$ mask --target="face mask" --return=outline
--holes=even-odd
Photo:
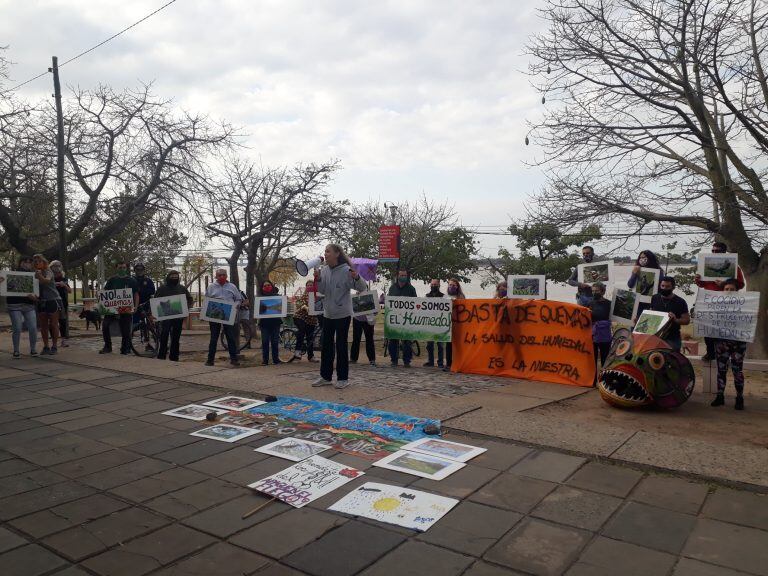
[[[118,269],[117,271],[117,275],[121,277],[124,277],[128,275],[128,271],[125,269]]]
[[[135,273],[137,277],[142,277],[145,275],[145,271],[143,270],[140,271],[136,270]]]
[[[506,297],[507,295],[507,289],[499,289],[498,292],[500,297]]]
[[[448,294],[451,295],[457,295],[458,293],[458,288],[454,286],[449,286],[447,289]]]
[[[638,259],[638,264],[643,267],[644,267],[648,264],[648,260],[647,258],[643,256]]]
[[[267,294],[271,294],[273,291],[273,287],[269,285],[266,285],[262,287],[262,293]]]
[[[595,254],[589,253],[583,255],[583,258],[586,263],[590,263],[593,261],[594,255]]]
[[[227,284],[226,283],[227,281],[227,277],[225,276],[217,276],[216,281],[221,285]]]
[[[659,294],[665,297],[672,295],[673,291],[673,289],[667,289],[659,289]]]
[[[430,288],[432,293],[435,293],[439,292],[439,287],[437,286],[431,285]]]
[[[169,286],[176,286],[179,284],[180,280],[179,278],[169,278],[167,281],[167,282]]]
[[[398,283],[403,285],[407,283],[408,281],[408,277],[406,276],[399,276],[397,280]]]

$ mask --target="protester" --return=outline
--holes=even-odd
[[[435,367],[435,347],[437,347],[437,366],[441,369],[444,365],[444,349],[445,347],[443,342],[428,341],[426,344],[427,360],[424,364],[425,367]],[[440,283],[439,279],[432,279],[430,282],[430,290],[426,297],[442,298],[446,295],[440,291]]]
[[[38,319],[37,323],[41,333],[44,347],[40,353],[44,355],[53,355],[57,353],[57,347],[59,336],[59,317],[62,304],[56,286],[53,272],[50,268],[48,260],[41,254],[37,254],[32,257],[35,275],[39,282]],[[49,338],[51,343],[49,348]]]
[[[67,340],[69,336],[68,297],[72,290],[64,273],[62,264],[58,259],[50,262],[50,268],[54,274],[55,286],[59,295],[62,305],[59,320],[59,333],[61,337],[61,347],[68,347]]]
[[[155,294],[156,290],[153,280],[146,276],[146,269],[144,264],[139,262],[134,265],[134,279],[137,285],[139,297],[139,302],[144,303],[148,302],[151,297]],[[141,316],[138,307],[134,313],[133,321],[135,325],[141,320]]]
[[[717,368],[717,381],[718,393],[710,405],[714,407],[725,405],[724,395],[729,361],[733,373],[736,396],[734,408],[738,410],[744,410],[744,400],[743,396],[744,384],[743,363],[747,347],[747,342],[723,339],[718,339],[715,345]],[[737,278],[729,278],[723,284],[723,291],[732,292],[737,292],[739,284]]]
[[[376,318],[375,314],[353,317],[352,322],[352,329],[353,333],[352,342],[350,350],[350,363],[357,363],[359,356],[360,346],[363,334],[365,337],[365,345],[366,355],[371,366],[376,366],[376,358],[374,336],[374,329]]]
[[[592,285],[592,291],[593,299],[589,306],[592,313],[592,334],[594,353],[596,365],[602,367],[605,363],[607,357],[611,346],[612,334],[610,317],[611,301],[604,298],[606,290],[604,283],[599,282]],[[593,384],[595,387],[596,381]]]
[[[280,364],[279,351],[279,339],[280,327],[282,324],[282,318],[277,317],[259,319],[259,325],[261,334],[262,348],[262,366],[268,365],[270,348],[271,349],[273,364]],[[261,292],[261,296],[274,296],[278,295],[278,289],[271,281],[267,280],[262,283]]]
[[[112,352],[112,344],[110,330],[111,326],[116,320],[119,324],[121,335],[121,344],[120,353],[124,355],[130,354],[132,349],[131,344],[133,310],[130,311],[120,312],[116,315],[107,311],[102,323],[102,333],[104,342],[104,346],[99,353],[104,354]],[[107,280],[103,288],[104,291],[109,290],[131,289],[134,300],[134,309],[138,309],[140,302],[138,287],[135,280],[129,274],[128,263],[119,261],[116,265],[116,274]]]
[[[465,299],[466,297],[462,290],[461,285],[458,279],[453,278],[448,281],[447,293],[450,300]],[[447,372],[451,370],[452,358],[452,343],[448,341],[445,345],[446,360],[446,364],[442,371]]]
[[[180,339],[183,327],[184,318],[177,318],[173,319],[165,320],[160,321],[160,339],[157,357],[158,359],[165,360],[167,354],[170,361],[178,361],[180,350]],[[188,307],[192,307],[193,299],[187,288],[180,281],[180,275],[178,271],[174,270],[169,270],[165,279],[165,283],[158,288],[154,296],[157,298],[179,295],[185,295]],[[170,336],[170,352],[168,349],[168,342]]]
[[[586,283],[578,282],[578,267],[573,269],[571,276],[567,281],[569,285],[578,287],[577,288],[576,300],[579,305],[588,307],[592,299],[592,288],[590,284]],[[584,263],[592,263],[594,260],[594,249],[590,246],[584,246],[582,249],[582,254]]]
[[[649,250],[644,250],[639,253],[627,283],[628,288],[633,289],[637,284],[640,277],[641,268],[656,269],[662,271],[656,254]],[[646,293],[649,289],[651,296],[658,292],[658,286],[639,286],[637,292]],[[637,316],[639,317],[643,311],[650,307],[649,302],[640,302],[638,305]],[[659,271],[659,278],[664,274]]]
[[[318,362],[314,357],[314,335],[318,322],[318,316],[310,315],[309,310],[309,293],[316,293],[315,284],[314,280],[308,280],[305,284],[305,291],[295,300],[295,310],[293,318],[297,331],[296,334],[296,346],[293,357],[290,361],[301,360],[302,353],[306,353],[308,362]]]
[[[408,271],[400,268],[397,272],[396,280],[390,287],[388,291],[388,296],[399,297],[416,297],[417,295],[415,288],[410,281],[410,276]],[[399,357],[399,352],[401,345],[401,341],[390,339],[388,342],[388,352],[390,356],[391,366],[397,366]],[[412,351],[410,341],[402,341],[403,363],[404,367],[410,367],[412,358]]]
[[[317,291],[324,294],[323,330],[320,377],[311,385],[317,387],[331,384],[334,368],[334,350],[337,380],[334,386],[340,390],[349,386],[348,375],[349,362],[348,351],[348,337],[351,318],[351,289],[362,291],[366,289],[366,283],[352,267],[350,259],[338,244],[330,244],[325,247],[324,264],[320,270],[315,270],[314,277],[317,283]]]
[[[495,299],[502,299],[507,298],[508,289],[508,285],[507,281],[502,281],[497,284],[494,296]]]
[[[724,291],[724,283],[722,280],[706,281],[702,280],[700,274],[695,274],[694,279],[695,283],[699,288],[712,291]],[[703,361],[710,361],[715,359],[716,338],[705,337],[706,352],[702,358]],[[728,253],[728,246],[723,242],[718,241],[713,243],[711,253]],[[745,282],[743,272],[740,266],[737,267],[736,282],[737,290],[742,290],[745,286]]]
[[[226,338],[231,366],[239,366],[237,344],[237,325],[232,325],[215,322],[209,322],[210,338],[206,366],[213,366],[219,338],[223,329]],[[235,306],[239,306],[243,299],[241,292],[233,283],[227,282],[228,274],[225,269],[220,268],[215,271],[216,280],[209,285],[206,290],[206,297],[230,302]]]
[[[20,343],[23,326],[26,322],[28,333],[31,356],[36,356],[37,328],[36,304],[39,295],[31,293],[26,296],[8,296],[6,300],[8,313],[10,317],[12,328],[13,358],[20,359]],[[15,270],[25,272],[33,272],[33,259],[29,257],[21,257]],[[5,277],[0,277],[0,283],[5,281]]]
[[[659,292],[652,296],[650,309],[654,311],[667,312],[670,319],[670,327],[663,339],[675,350],[679,352],[682,347],[682,339],[680,326],[690,324],[690,317],[686,301],[673,293],[676,284],[674,276],[661,276]]]

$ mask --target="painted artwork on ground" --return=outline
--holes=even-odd
[[[205,402],[203,403],[207,406],[211,406],[224,409],[228,411],[243,411],[266,403],[266,401],[236,396],[226,396]]]
[[[434,480],[441,480],[458,470],[464,467],[464,463],[433,456],[426,454],[401,450],[374,463],[374,466],[406,473]]]
[[[197,421],[205,420],[208,413],[214,412],[218,415],[224,414],[229,410],[222,409],[218,409],[207,406],[191,404],[163,412],[161,413],[165,415]]]
[[[5,270],[0,272],[0,278],[4,279],[0,284],[0,296],[11,296],[24,297],[30,294],[39,295],[39,281],[35,276],[35,272],[15,271],[11,271]]]
[[[319,456],[313,456],[279,472],[248,485],[253,489],[278,499],[296,508],[300,508],[345,484],[353,479],[363,475],[362,471],[356,469]]]
[[[256,434],[262,430],[253,428],[249,428],[224,424],[218,424],[192,433],[190,434],[194,436],[231,443]]]
[[[418,452],[459,462],[466,462],[488,450],[484,448],[445,440],[438,438],[423,438],[423,439],[412,442],[403,446],[402,450]]]
[[[329,449],[329,447],[325,445],[297,438],[283,438],[267,445],[255,449],[255,451],[283,458],[297,462],[311,457]]]
[[[420,531],[425,531],[437,522],[457,504],[458,500],[429,493],[390,485],[368,482],[357,488],[329,507],[331,511],[367,518]]]

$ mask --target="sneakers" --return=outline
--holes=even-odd
[[[312,383],[312,387],[317,387],[328,386],[332,384],[332,382],[321,377],[313,382]]]
[[[240,365],[240,364],[239,360],[235,359],[231,359],[230,361],[230,365],[233,367],[239,367]]]
[[[409,362],[404,362],[403,365],[405,368],[409,368],[411,367],[411,363]]]
[[[20,352],[16,351],[17,352],[13,352],[13,359],[20,359],[21,355],[20,356]]]
[[[46,346],[42,349],[41,354],[42,355],[50,355],[51,352],[49,347]]]
[[[724,395],[720,393],[718,393],[715,398],[711,403],[710,406],[715,407],[719,406],[723,406],[725,402],[724,399]],[[743,399],[742,402],[743,404]]]
[[[744,410],[744,401],[743,396],[737,396],[735,402],[734,408],[737,410]]]
[[[38,352],[34,349],[30,351],[30,355],[33,356],[37,356],[38,354]]]
[[[210,360],[208,360],[205,362],[205,366],[214,366],[214,361]]]
[[[452,366],[448,365],[442,368],[443,373],[444,372],[449,372],[451,371],[451,367]]]
[[[350,384],[349,380],[338,380],[338,381],[334,383],[334,388],[337,389],[343,389],[349,386]]]
[[[54,355],[57,354],[57,348],[56,346],[52,346],[50,350],[50,355]]]
[[[374,367],[378,366],[377,365],[375,361],[370,361],[370,366]]]
[[[99,351],[99,354],[107,354],[112,353],[112,349],[110,348],[105,347]]]

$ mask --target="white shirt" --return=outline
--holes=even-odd
[[[239,289],[232,282],[226,282],[223,286],[216,281],[212,282],[214,283],[209,284],[206,290],[206,297],[229,301],[233,301],[239,304],[242,300],[242,296]]]

